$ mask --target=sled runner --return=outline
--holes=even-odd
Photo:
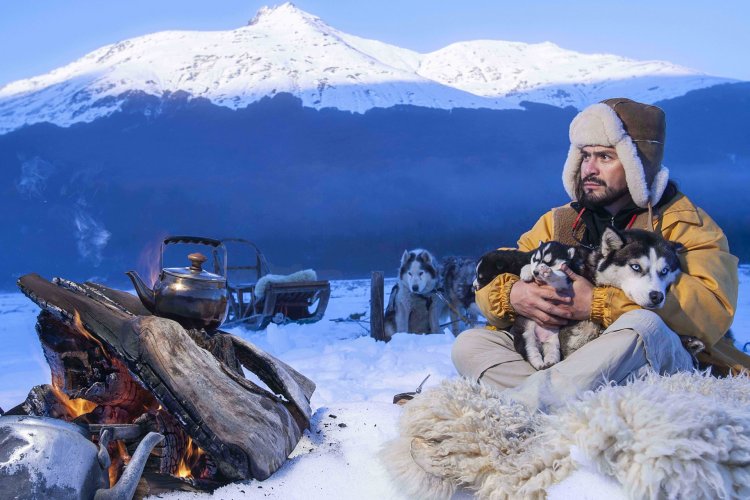
[[[241,324],[252,330],[263,330],[269,323],[284,324],[292,322],[301,323],[311,323],[319,321],[324,315],[330,296],[330,282],[316,280],[314,270],[301,271],[288,276],[274,275],[270,273],[270,267],[264,255],[256,245],[248,240],[237,238],[229,238],[221,240],[228,250],[227,267],[227,285],[229,292],[229,309],[227,318],[223,326],[229,327]]]

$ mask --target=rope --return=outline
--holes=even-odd
[[[444,296],[440,291],[436,290],[435,291],[436,296],[444,302],[453,312],[457,314],[462,321],[468,325],[472,325],[472,322],[457,310]]]
[[[631,229],[637,217],[637,214],[634,214],[629,222],[625,228],[626,230]]]
[[[653,211],[651,202],[649,202],[648,205],[648,220],[649,230],[653,232],[654,232],[653,219]]]

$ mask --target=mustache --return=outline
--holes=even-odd
[[[606,183],[600,179],[599,179],[592,175],[591,175],[580,180],[581,184],[582,185],[587,183],[598,184],[596,185],[606,186]]]

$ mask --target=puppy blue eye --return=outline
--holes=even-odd
[[[639,272],[641,271],[641,266],[638,264],[630,264],[630,266],[634,271]]]
[[[660,274],[664,276],[666,276],[669,272],[670,271],[668,267],[665,267],[665,268],[661,270]]]

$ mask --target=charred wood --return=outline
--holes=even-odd
[[[97,407],[78,417],[78,421],[91,424],[136,422],[146,430],[156,430],[167,437],[155,454],[148,469],[157,474],[175,474],[175,467],[185,469],[185,463],[175,465],[176,459],[196,451],[187,472],[209,482],[254,478],[265,479],[283,463],[309,425],[311,410],[309,402],[315,387],[314,383],[289,366],[244,340],[226,333],[184,329],[176,322],[151,315],[134,296],[92,283],[79,284],[60,278],[50,282],[32,273],[18,280],[21,290],[42,308],[38,328],[55,384],[64,389],[64,396],[84,397]],[[58,413],[70,417],[55,399],[53,386],[50,390],[36,388],[19,411]],[[244,377],[242,366],[254,372],[274,393],[259,387]]]

